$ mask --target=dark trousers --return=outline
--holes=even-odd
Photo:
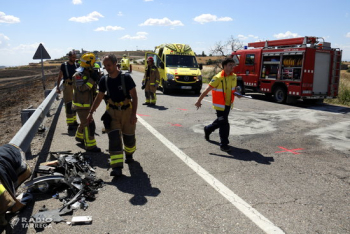
[[[228,120],[228,116],[230,112],[231,108],[230,106],[225,106],[225,110],[223,111],[216,110],[217,118],[213,123],[205,127],[209,134],[210,133],[214,132],[217,129],[219,128],[220,144],[220,146],[225,146],[229,144],[229,140],[230,126]]]

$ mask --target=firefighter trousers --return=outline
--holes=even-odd
[[[228,120],[228,116],[230,112],[231,108],[230,106],[225,106],[225,110],[223,111],[216,110],[217,118],[213,123],[205,127],[206,131],[208,131],[209,134],[213,132],[217,129],[219,128],[220,144],[220,146],[226,146],[229,144],[229,140],[230,126]]]
[[[76,122],[76,111],[72,109],[73,91],[73,85],[68,83],[73,81],[69,80],[69,81],[65,81],[63,84],[63,98],[65,105],[66,117],[66,121],[67,125],[74,125]]]
[[[135,136],[136,124],[131,124],[130,119],[132,112],[132,108],[130,107],[125,110],[120,110],[109,108],[107,111],[111,118],[110,128],[105,127],[108,134],[109,142],[110,164],[111,168],[117,167],[122,168],[124,163],[123,146],[124,145],[125,156],[130,158],[136,149],[136,140]]]
[[[146,85],[145,90],[146,103],[155,104],[156,104],[156,99],[157,101],[156,94],[156,89],[157,89],[155,85],[151,85],[150,86],[149,81],[148,81]]]
[[[93,148],[97,147],[95,138],[94,138],[96,126],[94,121],[88,124],[87,117],[89,113],[89,109],[78,109],[77,112],[78,115],[80,120],[80,124],[76,132],[75,139],[80,142],[84,142],[85,148],[87,150],[93,149]]]

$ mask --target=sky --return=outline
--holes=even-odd
[[[217,42],[225,42],[232,36],[240,40],[245,44],[256,41],[308,36],[315,36],[322,37],[331,44],[333,48],[340,48],[343,52],[343,61],[350,61],[350,0],[295,0],[291,1],[275,0],[251,0],[247,1],[235,0],[197,0],[100,0],[96,1],[88,0],[0,0],[0,65],[9,66],[25,65],[32,62],[40,61],[31,59],[41,42],[53,59],[62,57],[72,49],[95,51],[153,50],[155,46],[165,43],[178,43],[189,44],[198,55],[204,51],[207,55]]]

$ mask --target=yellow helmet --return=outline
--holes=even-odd
[[[80,59],[81,63],[80,66],[84,68],[93,68],[95,63],[96,59],[95,55],[92,53],[86,53],[82,55]]]

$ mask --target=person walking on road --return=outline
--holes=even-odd
[[[137,118],[136,115],[138,100],[136,89],[136,85],[129,73],[123,74],[117,67],[117,58],[112,53],[104,58],[103,63],[108,74],[102,77],[99,83],[99,93],[95,99],[88,116],[88,121],[93,121],[93,114],[96,110],[107,93],[107,102],[106,111],[101,120],[103,121],[107,134],[108,132],[109,142],[110,164],[112,170],[110,175],[118,177],[122,175],[122,170],[124,161],[123,148],[123,142],[124,144],[126,163],[133,163],[133,154],[136,149],[136,141],[135,134]]]
[[[220,144],[220,149],[226,152],[230,151],[229,141],[229,137],[230,127],[228,120],[229,111],[233,108],[233,104],[235,96],[241,97],[235,94],[237,83],[237,79],[236,75],[232,72],[235,65],[234,59],[230,58],[226,58],[222,63],[223,70],[214,76],[206,89],[200,96],[195,104],[198,110],[201,106],[201,102],[204,97],[212,90],[212,103],[213,107],[216,111],[217,119],[213,123],[209,125],[204,127],[205,140],[209,141],[209,137],[212,132],[219,128]]]
[[[147,66],[142,83],[142,85],[145,89],[145,95],[146,99],[145,103],[142,104],[144,105],[155,106],[156,104],[156,91],[160,81],[160,77],[159,72],[157,68],[154,64],[154,62],[153,57],[149,57],[147,60]]]
[[[67,55],[69,60],[63,63],[62,62],[60,69],[57,81],[57,85],[56,90],[57,93],[62,93],[58,85],[62,82],[61,81],[63,77],[63,99],[65,104],[66,116],[66,122],[68,126],[68,130],[72,130],[75,128],[74,127],[78,126],[76,116],[76,112],[73,110],[72,105],[73,96],[72,77],[74,74],[79,65],[76,62],[76,55],[74,50],[70,51]]]
[[[84,143],[86,151],[100,153],[101,149],[97,147],[96,141],[94,136],[95,132],[96,126],[94,121],[88,122],[87,118],[96,93],[96,89],[98,78],[98,74],[94,71],[95,55],[91,53],[87,53],[81,56],[81,63],[80,67],[76,69],[77,72],[73,76],[73,86],[74,90],[73,101],[73,106],[77,113],[81,122],[76,132],[75,139],[79,142]]]

